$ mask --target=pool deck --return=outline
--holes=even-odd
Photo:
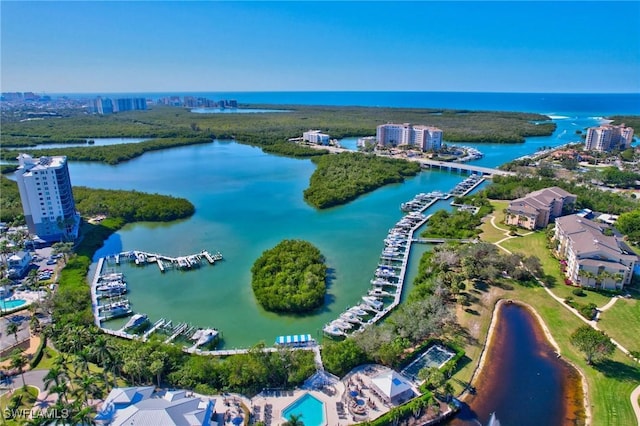
[[[284,410],[307,392],[324,403],[326,426],[350,425],[377,418],[390,410],[393,406],[380,399],[373,391],[371,381],[372,377],[388,370],[386,367],[371,365],[356,368],[341,380],[337,380],[320,390],[304,387],[293,390],[265,390],[251,399],[241,398],[252,413],[258,413],[257,421],[265,421],[265,407],[270,406],[271,420],[265,424],[277,425],[287,421],[281,414]],[[355,388],[359,394],[358,398],[366,401],[364,414],[360,415],[351,412],[349,406],[350,399],[349,392]],[[337,411],[341,403],[343,408],[343,414]],[[216,411],[220,412],[218,403],[216,403]],[[220,409],[229,408],[223,405]]]

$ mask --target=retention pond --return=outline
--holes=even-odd
[[[486,424],[493,412],[502,425],[536,426],[541,425],[584,425],[585,415],[580,374],[570,365],[558,356],[553,346],[548,342],[542,329],[532,313],[526,308],[516,304],[503,304],[498,308],[496,322],[493,335],[490,340],[485,362],[476,385],[476,392],[465,400],[462,410],[450,424],[458,426]]]

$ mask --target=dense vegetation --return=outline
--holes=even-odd
[[[576,209],[588,208],[594,211],[614,214],[618,214],[632,210],[638,207],[638,201],[626,195],[607,191],[603,191],[579,185],[563,180],[547,178],[541,178],[518,176],[512,176],[506,177],[498,176],[494,176],[493,183],[484,189],[485,194],[489,199],[510,200],[522,197],[535,190],[541,189],[546,187],[557,186],[577,195]]]
[[[635,210],[621,214],[616,222],[616,228],[625,235],[626,235],[629,240],[635,244],[640,243],[640,209],[635,209]]]
[[[305,200],[312,205],[321,209],[343,204],[354,199],[363,194],[386,184],[402,182],[405,177],[417,174],[420,170],[420,165],[417,163],[358,153],[342,153],[340,154],[317,157],[312,160],[317,167],[310,179],[310,185],[304,192]]]
[[[635,187],[638,180],[640,180],[640,174],[630,171],[620,170],[616,167],[608,167],[599,172],[599,177],[605,185],[621,188],[626,188]]]
[[[606,117],[614,121],[610,124],[619,125],[624,123],[627,126],[632,127],[635,129],[640,129],[640,116],[636,115],[629,116],[617,115],[616,116]]]
[[[95,189],[84,187],[72,187],[77,209],[85,216],[101,214],[121,218],[128,222],[139,221],[169,221],[189,217],[195,212],[195,208],[188,200],[166,195],[144,193],[137,191]]]
[[[16,182],[12,181],[4,176],[0,176],[0,222],[11,222],[24,223],[23,211],[17,184]]]
[[[195,211],[195,207],[188,200],[160,194],[148,194],[135,191],[95,189],[83,187],[73,187],[73,192],[78,211],[84,216],[90,216],[100,214],[121,219],[127,222],[136,221],[168,221],[190,217]],[[17,222],[23,221],[23,213],[17,184],[4,176],[0,176],[0,188],[2,196],[0,198],[0,221]]]
[[[474,195],[455,199],[455,203],[475,206],[480,208],[477,214],[473,214],[469,211],[457,210],[454,212],[449,212],[445,210],[440,210],[433,214],[427,223],[427,227],[420,236],[427,238],[471,239],[479,235],[480,230],[476,228],[482,224],[482,218],[493,211],[493,207],[487,198],[481,195]]]
[[[87,138],[125,137],[172,138],[190,137],[205,134],[220,138],[234,138],[240,142],[263,146],[283,142],[292,137],[298,137],[308,129],[321,129],[336,138],[373,135],[378,124],[389,122],[409,122],[436,126],[443,129],[445,141],[466,142],[523,142],[526,136],[549,136],[556,128],[546,115],[506,112],[482,112],[433,109],[315,106],[275,106],[289,111],[284,113],[244,114],[195,114],[186,109],[158,105],[147,111],[129,111],[105,116],[87,115],[45,120],[3,123],[2,135],[4,146],[32,145],[39,143],[57,143]],[[257,107],[274,108],[268,105],[261,105]]]
[[[273,248],[265,251],[255,262],[251,270],[252,274],[252,287],[257,300],[268,311],[295,313],[303,313],[311,311],[323,305],[326,289],[326,268],[323,257],[319,250],[308,242],[299,240],[284,240]]]

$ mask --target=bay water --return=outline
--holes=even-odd
[[[260,149],[227,141],[215,141],[210,144],[197,145],[147,153],[133,160],[114,166],[92,163],[70,162],[70,171],[73,184],[100,188],[127,189],[185,197],[195,205],[196,213],[189,219],[168,223],[138,223],[128,225],[113,235],[96,254],[94,258],[129,250],[141,250],[175,256],[194,254],[204,249],[223,252],[224,261],[192,271],[169,271],[162,275],[156,266],[136,267],[124,264],[120,266],[130,286],[129,298],[136,312],[146,313],[152,321],[163,318],[204,327],[217,327],[223,334],[222,348],[246,347],[262,341],[271,344],[278,335],[307,333],[320,340],[323,325],[334,319],[347,307],[358,303],[369,287],[387,232],[401,216],[399,205],[420,192],[447,191],[464,179],[464,175],[438,171],[425,171],[401,184],[385,186],[346,205],[320,211],[305,203],[302,196],[315,167],[310,160],[288,158],[265,154]],[[259,255],[285,238],[305,239],[317,246],[326,258],[331,275],[325,306],[317,312],[302,316],[279,315],[266,312],[259,307],[252,294],[250,267]],[[575,131],[597,124],[602,116],[615,113],[620,100],[616,95],[599,104],[602,110],[581,111],[578,107],[598,103],[599,95],[591,102],[569,103],[574,109],[546,111],[553,114],[559,129],[549,137],[528,138],[524,144],[463,144],[478,148],[486,156],[472,164],[494,167],[547,146],[556,146],[580,140]],[[327,99],[337,105],[360,105],[403,106],[439,106],[416,104],[425,102],[425,94],[391,93],[323,93],[307,93],[306,104],[320,104]],[[477,94],[469,94],[469,109],[489,110],[493,109],[541,112],[540,105],[521,105],[529,99],[540,99],[529,94],[509,108],[493,108],[509,102],[490,96],[482,103]],[[262,94],[265,103],[285,104],[303,95],[298,93]],[[419,257],[428,247],[415,245],[410,261],[409,284],[415,274]],[[124,320],[107,322],[110,328],[119,328]],[[238,102],[258,102],[255,97],[247,100],[237,94]],[[429,211],[449,206],[444,201]],[[406,99],[405,105],[396,105],[399,99]],[[452,105],[461,101],[454,95]]]

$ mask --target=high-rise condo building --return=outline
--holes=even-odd
[[[386,124],[377,126],[376,137],[378,144],[385,146],[414,146],[419,148],[423,151],[439,151],[442,146],[442,137],[443,133],[441,129],[431,126],[417,125],[413,125],[409,123],[399,124]]]
[[[616,149],[624,150],[628,148],[633,140],[634,129],[621,124],[617,126],[613,125],[602,125],[598,127],[590,127],[587,131],[585,142],[585,149],[602,152],[607,152]]]
[[[67,161],[65,156],[42,157],[35,159],[27,154],[21,154],[17,157],[19,164],[16,176],[26,222],[30,233],[48,242],[76,239],[78,233],[80,217],[75,207]]]

